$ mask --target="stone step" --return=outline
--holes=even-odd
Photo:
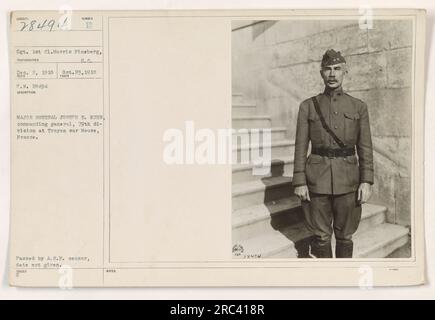
[[[296,224],[303,221],[303,213],[300,204],[300,200],[296,197],[287,197],[279,200],[239,209],[233,211],[232,216],[232,237],[233,243],[237,243],[272,231],[286,226]]]
[[[257,111],[255,103],[246,102],[236,101],[233,100],[232,107],[232,115],[233,117],[237,116],[241,116],[246,117],[246,116],[255,115],[256,111]]]
[[[258,237],[238,242],[233,248],[237,246],[239,252],[244,251],[239,255],[232,255],[236,258],[244,258],[248,257],[263,258],[309,258],[309,234],[303,224],[297,224],[284,230],[269,232]],[[375,226],[369,230],[357,234],[353,237],[354,245],[354,258],[383,258],[389,255],[390,253],[406,244],[408,240],[408,229],[402,226],[386,223]]]
[[[281,140],[279,141],[272,141],[272,144],[257,145],[245,144],[247,145],[234,146],[232,150],[232,160],[233,165],[243,164],[247,164],[251,163],[260,158],[264,158],[263,153],[266,148],[271,148],[271,160],[277,160],[291,156],[294,154],[294,140]]]
[[[399,225],[384,223],[377,226],[355,236],[355,250],[357,258],[384,258],[397,249],[405,245],[408,241],[408,235],[409,231],[408,228]]]
[[[243,103],[245,99],[244,100],[244,95],[240,92],[233,92],[232,95],[232,101],[233,105],[235,103]]]
[[[290,177],[279,176],[275,177],[264,178],[260,180],[232,185],[232,211],[239,209],[267,203],[285,198],[296,198],[293,192],[293,188],[291,184],[292,178]]]
[[[263,172],[254,170],[260,168],[262,168],[257,165],[251,164],[242,165],[242,164],[237,165],[233,165],[232,170],[232,184],[242,183],[252,181],[259,180],[265,177],[276,176],[285,176],[290,177],[293,173],[293,155],[288,157],[282,157],[278,160],[272,160],[271,163],[270,172],[266,175],[258,175]]]
[[[355,234],[363,233],[369,230],[378,225],[382,224],[386,222],[386,216],[387,208],[381,205],[367,203],[362,205],[363,210],[362,211],[362,215],[360,224]]]
[[[257,258],[261,259],[266,258],[291,258],[304,257],[308,256],[305,248],[307,243],[303,240],[309,238],[310,234],[302,222],[296,224],[292,225],[285,230],[288,234],[284,234],[277,230],[269,231],[255,237],[240,241],[233,241],[233,252],[233,258],[245,259],[246,258]],[[237,251],[234,250],[237,247]]]
[[[271,126],[271,120],[270,116],[266,115],[253,115],[251,116],[233,116],[232,119],[232,128],[237,129],[245,128],[249,129],[252,128],[270,128]]]
[[[249,129],[238,129],[240,130],[235,130],[232,136],[232,143],[233,147],[238,145],[242,145],[249,144],[250,142],[250,136],[256,133]],[[287,128],[285,127],[275,127],[271,128],[271,141],[276,141],[285,140],[286,138]],[[263,134],[260,132],[261,133],[257,134],[257,139],[260,139],[261,142],[263,138]]]
[[[295,198],[288,198],[273,202],[240,209],[233,212],[232,217],[232,225],[233,241],[240,241],[255,237],[259,235],[267,233],[271,231],[283,229],[293,224],[303,222],[303,213],[300,207],[300,201]],[[376,226],[385,222],[386,212],[386,207],[372,204],[363,204],[361,221],[356,234],[367,231]]]

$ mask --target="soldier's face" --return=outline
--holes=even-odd
[[[328,88],[335,89],[341,87],[344,77],[346,73],[346,67],[344,63],[340,63],[340,64],[331,65],[322,67],[321,71],[320,72],[324,82],[325,86],[330,87]]]

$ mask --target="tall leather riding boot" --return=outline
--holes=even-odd
[[[315,238],[311,243],[311,255],[312,255],[317,258],[332,258],[332,251],[331,242],[329,241],[319,241]]]
[[[353,252],[353,241],[351,240],[336,240],[336,250],[335,254],[336,258],[352,258]]]

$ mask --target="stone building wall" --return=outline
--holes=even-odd
[[[388,206],[388,222],[404,225],[410,225],[411,120],[412,114],[412,58],[413,26],[411,20],[374,20],[372,29],[360,29],[357,20],[329,21],[325,20],[311,21],[263,21],[253,22],[249,25],[233,23],[232,36],[232,81],[233,93],[242,93],[245,99],[256,102],[258,113],[271,115],[274,127],[283,125],[288,128],[288,138],[294,138],[298,108],[301,101],[323,91],[323,83],[319,73],[321,56],[329,47],[341,51],[347,61],[349,72],[343,85],[345,91],[367,103],[369,110],[374,147],[375,171],[374,194],[370,202]]]

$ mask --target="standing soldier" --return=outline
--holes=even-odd
[[[297,124],[295,147],[293,185],[295,189],[295,193],[301,200],[307,227],[313,235],[313,239],[311,243],[311,255],[318,258],[332,258],[331,236],[334,231],[336,241],[335,258],[351,258],[353,253],[353,245],[352,236],[358,228],[361,216],[361,204],[367,201],[371,196],[373,180],[373,155],[368,111],[366,103],[343,92],[342,85],[344,77],[347,72],[345,60],[340,53],[332,49],[326,51],[322,59],[320,73],[323,79],[325,86],[324,92],[302,102],[299,109]],[[311,140],[311,154],[307,157],[308,146]]]

